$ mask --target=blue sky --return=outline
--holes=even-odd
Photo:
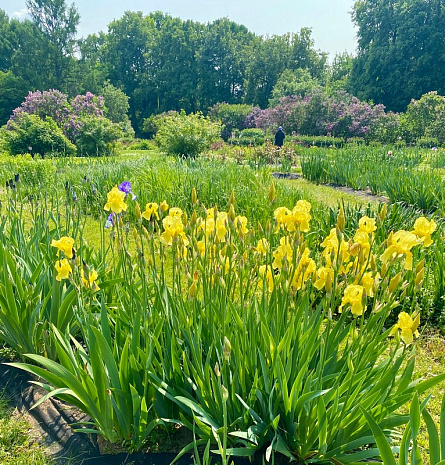
[[[158,10],[180,18],[206,22],[225,17],[245,26],[251,31],[260,35],[283,34],[287,32],[298,32],[301,27],[311,27],[316,48],[329,53],[331,61],[337,51],[354,53],[356,45],[355,33],[350,14],[355,0],[185,0],[73,0],[81,17],[77,35],[85,36],[91,33],[107,30],[107,24],[113,20],[121,17],[125,11],[141,11],[146,14]],[[0,0],[0,7],[11,17],[22,18],[26,17],[25,0]],[[69,5],[72,0],[66,0]]]

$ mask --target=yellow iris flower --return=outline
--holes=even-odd
[[[429,247],[433,242],[431,238],[431,234],[437,229],[437,225],[433,219],[429,221],[424,217],[419,217],[415,222],[414,226],[414,230],[413,232],[417,237],[422,238],[424,247]]]
[[[274,212],[274,217],[276,220],[279,227],[283,227],[286,225],[287,219],[288,216],[292,215],[292,212],[286,207],[278,207]]]
[[[350,303],[351,307],[351,311],[354,316],[359,316],[363,314],[364,307],[362,302],[364,290],[364,287],[360,285],[348,285],[345,290],[340,307],[339,308],[339,312],[341,313],[344,306]]]
[[[69,261],[65,258],[61,260],[55,262],[55,267],[58,273],[56,277],[56,281],[60,281],[64,279],[68,279],[69,275],[72,271]]]
[[[166,245],[172,245],[174,239],[181,237],[182,239],[183,245],[188,246],[188,241],[183,230],[183,224],[180,216],[168,216],[163,219],[163,223],[164,231],[161,235],[161,241]]]
[[[267,240],[268,239],[262,238],[257,242],[256,251],[262,255],[265,255],[267,252],[269,248],[269,244]]]
[[[413,254],[412,256],[411,248],[423,242],[423,239],[419,239],[415,234],[404,230],[401,230],[396,232],[393,236],[388,239],[388,244],[387,248],[380,258],[384,264],[391,258],[395,257],[393,256],[405,255],[404,266],[404,270],[412,270]]]
[[[377,229],[376,226],[376,221],[374,218],[370,218],[366,216],[363,216],[359,221],[359,230],[368,233],[368,234],[373,232]]]
[[[413,320],[410,315],[405,312],[400,312],[398,316],[398,322],[394,326],[391,331],[391,335],[394,335],[399,328],[401,331],[400,336],[403,342],[407,345],[413,343],[413,336],[419,337],[419,333],[417,329],[420,323],[420,313]]]
[[[86,288],[93,289],[91,290],[96,291],[100,289],[96,282],[98,276],[97,272],[93,269],[92,271],[88,273],[88,279],[85,275],[85,274],[83,270],[81,270],[81,278],[83,286]]]
[[[280,244],[277,248],[273,253],[274,260],[272,265],[274,269],[275,268],[281,269],[283,265],[284,259],[288,262],[292,261],[293,251],[290,245],[290,241],[288,237],[282,237],[280,240]]]
[[[159,206],[159,209],[163,212],[167,211],[169,208],[169,206],[165,200],[161,202]]]
[[[309,223],[311,216],[309,213],[311,209],[311,204],[304,200],[299,200],[295,206],[292,211],[285,207],[278,207],[274,212],[274,216],[277,222],[278,228],[286,228],[289,232],[296,231],[297,227],[300,231],[305,232],[309,232]]]
[[[158,211],[159,207],[157,203],[153,202],[146,204],[145,210],[142,214],[142,217],[148,220],[149,222],[152,218],[156,217],[159,220],[159,216]]]
[[[303,253],[300,259],[296,270],[292,277],[291,288],[294,290],[298,290],[304,287],[304,286],[310,277],[316,275],[316,265],[314,260],[309,257],[310,253],[310,249],[306,248]]]
[[[249,231],[247,228],[247,223],[248,221],[246,217],[244,216],[236,216],[234,223],[236,229],[240,235],[245,235]]]
[[[261,278],[259,282],[260,289],[264,286],[264,282],[266,286],[266,289],[270,292],[272,292],[274,288],[274,281],[272,269],[268,266],[262,264],[259,268],[259,275]]]
[[[334,270],[330,267],[322,267],[317,270],[317,275],[318,279],[314,282],[314,287],[315,287],[319,290],[324,289],[322,288],[326,286],[327,281],[332,283],[334,280]]]
[[[127,211],[127,205],[124,201],[125,197],[125,192],[119,190],[116,185],[107,195],[107,202],[104,207],[104,210],[109,211],[111,210],[114,214],[119,214],[123,211]]]
[[[169,211],[169,216],[174,217],[181,217],[183,213],[183,212],[180,208],[176,207],[171,207]]]
[[[68,236],[63,236],[65,237],[62,237],[58,240],[53,239],[51,243],[51,246],[55,247],[58,249],[57,256],[59,256],[59,251],[63,251],[65,256],[70,259],[73,258],[73,251],[74,239]]]

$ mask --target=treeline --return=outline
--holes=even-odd
[[[146,15],[140,12],[126,12],[123,17],[110,23],[106,33],[93,34],[78,40],[76,34],[80,18],[74,5],[68,7],[63,0],[27,0],[31,20],[20,21],[10,18],[0,9],[0,124],[5,124],[14,108],[18,107],[30,90],[58,89],[71,97],[88,92],[99,94],[107,82],[124,91],[129,98],[129,116],[137,134],[142,134],[143,120],[151,115],[173,110],[190,112],[203,111],[220,102],[238,104],[243,103],[265,108],[281,97],[297,93],[301,95],[315,87],[321,87],[328,93],[345,90],[363,99],[385,104],[389,110],[403,111],[412,98],[418,98],[429,90],[444,93],[443,53],[436,54],[441,33],[443,47],[443,0],[412,0],[405,2],[391,1],[400,25],[393,25],[390,32],[378,28],[379,5],[387,0],[357,2],[354,8],[354,19],[359,28],[359,46],[357,59],[345,53],[336,56],[330,66],[327,62],[327,54],[315,49],[309,28],[279,36],[264,37],[256,35],[243,26],[225,18],[205,24],[190,20],[184,21],[159,12]],[[397,7],[401,3],[420,5],[426,12],[421,22],[418,14],[411,26],[418,31],[411,37],[411,29],[405,25]],[[384,85],[383,91],[375,74],[377,69],[392,76],[381,80]],[[380,23],[392,20],[390,12],[385,8],[386,19],[380,17]],[[406,63],[416,63],[405,76]],[[410,48],[409,44],[421,39],[423,44]],[[389,65],[387,53],[394,57]]]

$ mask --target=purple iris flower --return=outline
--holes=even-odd
[[[128,181],[123,181],[118,187],[118,189],[126,194],[126,195],[130,193],[132,194],[132,199],[133,201],[136,200],[136,196],[135,194],[131,192],[132,186],[131,188],[131,183]]]
[[[114,214],[110,213],[104,226],[107,230],[108,229],[112,228],[114,224],[113,215]]]
[[[127,194],[131,192],[131,183],[128,181],[123,181],[118,187],[119,190]]]

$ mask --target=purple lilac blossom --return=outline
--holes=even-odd
[[[303,98],[297,95],[281,97],[278,104],[273,107],[262,110],[256,107],[246,118],[244,125],[248,127],[256,127],[264,130],[273,129],[283,124],[287,131],[294,131],[299,134],[314,135],[324,135],[331,134],[335,136],[352,137],[357,136],[361,137],[366,136],[376,127],[385,115],[384,105],[372,105],[342,91],[331,97],[319,91],[314,91]]]
[[[13,110],[12,115],[7,124],[7,129],[11,128],[10,122],[26,114],[35,114],[42,118],[51,117],[62,130],[65,136],[67,136],[71,142],[74,142],[82,129],[83,123],[82,118],[88,116],[103,117],[105,108],[103,96],[96,96],[89,91],[84,95],[78,95],[68,102],[67,95],[55,89],[51,89],[48,91],[42,91],[29,92],[21,106]]]

